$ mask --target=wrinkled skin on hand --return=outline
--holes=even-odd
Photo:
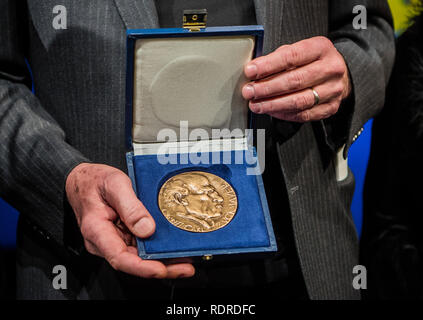
[[[152,260],[142,260],[138,255],[134,236],[145,238],[151,236],[155,230],[155,223],[145,207],[138,199],[133,191],[129,177],[118,169],[104,165],[83,163],[74,168],[69,175],[66,182],[66,192],[68,200],[73,209],[84,240],[87,252],[105,258],[114,269],[136,276],[146,278],[170,278],[191,277],[196,271],[190,263],[177,263],[166,265],[161,262]]]
[[[320,36],[300,41],[291,45],[284,45],[268,55],[256,58],[245,66],[245,74],[251,81],[243,87],[242,93],[244,98],[248,100],[251,111],[260,114],[266,114],[282,120],[297,122],[304,122],[322,120],[335,114],[338,110],[342,101],[350,95],[351,88],[347,66],[342,56],[337,50],[329,39]],[[312,89],[316,91],[320,98],[319,104],[315,105],[315,98]]]

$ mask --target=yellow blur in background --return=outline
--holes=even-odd
[[[410,19],[416,14],[414,8],[420,1],[418,0],[388,0],[392,13],[394,21],[395,30],[397,35],[401,34],[404,31],[409,27],[410,23]]]

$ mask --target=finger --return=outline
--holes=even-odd
[[[175,279],[178,278],[185,278],[192,277],[195,273],[195,269],[192,264],[185,263],[183,264],[175,264],[167,265],[167,278]]]
[[[136,241],[134,236],[133,235],[120,219],[116,222],[114,222],[115,226],[116,229],[119,235],[128,246],[134,246],[136,245]]]
[[[193,265],[186,259],[185,260],[181,258],[176,261],[176,259],[173,261],[168,263],[164,263],[165,266],[167,270],[166,278],[170,279],[183,278],[192,277],[195,273],[195,269]],[[138,255],[138,251],[136,247],[132,246],[128,246],[128,252],[129,252],[133,254]]]
[[[133,249],[129,249],[122,239],[120,238],[116,229],[112,222],[105,220],[100,220],[89,227],[91,231],[87,233],[86,231],[88,240],[95,245],[100,255],[105,258],[114,269],[136,276],[146,278],[165,278],[168,272],[166,266],[162,263],[158,261],[148,260],[142,260]]]
[[[84,210],[84,214],[81,214],[82,217],[80,225],[80,230],[83,236],[85,246],[88,252],[92,254],[97,256],[104,257],[104,255],[97,246],[97,233],[96,229],[106,224],[111,224],[115,220],[117,216],[116,212],[99,198],[95,204],[88,205]],[[117,227],[113,225],[115,229],[115,233],[123,240],[123,235],[121,231]]]
[[[189,263],[176,263],[168,265],[164,265],[166,269],[166,275],[153,276],[156,278],[165,278],[170,279],[185,278],[192,277],[195,273],[195,269],[193,265]],[[138,257],[138,251],[136,247],[132,246],[128,246],[127,249],[128,253]],[[131,269],[126,269],[126,271],[122,268],[120,271],[127,272],[134,275],[139,275],[139,273],[135,271],[131,273]],[[147,261],[143,260],[141,261],[148,262],[158,262],[151,260]],[[151,276],[146,276],[149,278]]]
[[[127,247],[128,251],[129,252],[135,255],[138,255],[138,251],[136,247],[134,246],[129,246]]]
[[[273,52],[265,56],[259,57],[253,60],[246,65],[244,69],[245,76],[250,79],[261,79],[270,75],[283,71],[308,64],[320,58],[325,48],[330,40],[323,37],[315,37],[313,38],[303,40],[290,45],[286,45],[279,48]]]
[[[341,78],[342,74],[339,75],[334,73],[331,68],[328,68],[325,64],[320,61],[317,61],[302,67],[283,72],[260,81],[251,82],[244,86],[242,92],[244,98],[250,100],[263,99],[295,92],[320,84],[337,77]]]
[[[336,100],[332,100],[331,102],[325,103],[303,111],[294,113],[276,112],[270,113],[268,114],[276,118],[283,120],[302,123],[312,121],[316,121],[328,118],[329,117],[336,113],[339,107],[340,101]]]
[[[130,233],[123,232],[118,228],[116,228],[117,232],[120,237],[124,242],[127,246],[134,246],[136,242],[135,237]]]
[[[319,97],[319,103],[324,103],[342,94],[342,85],[328,83],[330,84],[319,85],[312,88],[308,88],[294,93],[263,100],[250,101],[249,105],[252,112],[260,114],[264,113],[267,114],[278,112],[283,113],[297,113],[312,108],[315,104],[315,97],[313,92],[313,88],[318,93]]]
[[[121,219],[133,234],[141,238],[145,238],[150,236],[154,233],[155,227],[155,223],[145,207],[138,199],[133,191],[130,179],[125,174],[118,172],[107,177],[104,182],[103,187],[103,197],[108,204],[115,209]]]
[[[167,269],[161,262],[152,260],[143,260],[133,253],[128,251],[124,251],[117,255],[112,258],[109,262],[114,269],[139,277],[146,278],[155,278],[162,279],[168,277]]]

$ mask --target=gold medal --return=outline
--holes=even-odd
[[[238,202],[236,194],[232,187],[223,179],[213,174],[200,171],[194,171],[178,174],[167,180],[161,187],[158,197],[158,204],[162,213],[171,224],[183,230],[194,232],[209,232],[217,230],[227,225],[235,216],[238,206]]]

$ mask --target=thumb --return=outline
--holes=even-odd
[[[137,237],[144,238],[151,236],[155,230],[155,223],[148,211],[134,193],[129,177],[122,172],[118,171],[110,175],[104,180],[103,191],[103,198],[109,205],[115,209],[120,218],[131,232]]]

